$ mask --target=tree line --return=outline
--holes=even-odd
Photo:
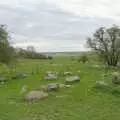
[[[0,25],[0,63],[7,64],[7,65],[13,62],[15,62],[16,58],[21,58],[36,59],[52,59],[52,57],[51,56],[47,56],[43,54],[38,53],[33,46],[28,46],[27,49],[19,48],[12,48],[14,47],[10,44],[9,40],[10,42],[10,35],[7,29],[7,26],[5,25]]]
[[[16,52],[19,58],[23,58],[32,59],[52,59],[53,57],[52,56],[48,56],[40,53],[38,52],[36,52],[35,48],[33,46],[29,46],[25,49],[21,48],[16,48]]]

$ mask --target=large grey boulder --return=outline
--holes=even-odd
[[[99,65],[91,65],[95,68],[99,68],[101,66]]]
[[[47,74],[44,79],[47,80],[56,80],[57,79],[57,75],[54,73],[47,73]]]
[[[59,84],[55,83],[50,83],[52,84],[44,85],[42,86],[41,89],[46,92],[48,92],[57,91],[59,88]]]
[[[78,76],[70,76],[66,78],[66,84],[72,84],[78,82],[80,82],[80,77]]]
[[[37,100],[41,100],[46,98],[47,96],[48,98],[48,93],[46,93],[42,91],[32,91],[28,92],[25,96],[25,100],[30,101]]]

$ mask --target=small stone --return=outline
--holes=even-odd
[[[66,76],[72,75],[72,72],[64,72],[63,75]]]
[[[96,88],[103,89],[108,88],[108,84],[103,81],[96,81]]]
[[[42,90],[46,92],[48,92],[57,91],[59,88],[59,84],[55,83],[50,83],[52,84],[45,85],[41,87]]]
[[[59,87],[62,88],[70,88],[71,86],[71,85],[59,84]]]
[[[16,75],[11,78],[14,79],[22,79],[27,77],[27,74],[25,73],[17,73]]]
[[[68,84],[77,83],[75,82],[80,82],[80,77],[78,76],[71,76],[66,78],[66,83]]]
[[[116,76],[112,79],[112,83],[115,84],[120,84],[120,76]]]
[[[28,87],[26,86],[28,85],[23,85],[21,89],[20,93],[25,93],[26,92]]]
[[[30,101],[37,100],[41,100],[46,98],[47,96],[48,98],[48,93],[46,93],[42,91],[31,91],[28,93],[27,94],[25,97],[25,100]]]
[[[97,65],[93,65],[94,68],[99,68],[101,66]]]
[[[8,81],[7,77],[3,76],[0,76],[0,83],[3,84],[7,82],[8,82]]]
[[[111,73],[113,76],[119,76],[120,74],[119,72],[115,72]]]
[[[47,73],[47,74],[44,79],[47,80],[56,80],[57,78],[56,74],[54,73]]]
[[[113,79],[112,77],[112,83],[115,84],[120,84],[120,76],[119,72],[113,72],[112,75]]]

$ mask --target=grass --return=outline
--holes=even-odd
[[[100,67],[93,67],[94,63],[94,61],[89,61],[89,63],[83,64],[76,61],[72,61],[69,57],[58,57],[53,60],[20,60],[17,65],[17,66],[14,71],[21,72],[25,72],[32,73],[33,71],[33,75],[30,74],[27,78],[23,79],[14,80],[10,80],[8,84],[4,85],[0,85],[0,120],[119,120],[120,118],[120,97],[114,95],[110,93],[102,92],[94,88],[95,82],[100,79],[102,74],[106,74],[110,73],[115,70],[105,70],[101,64],[96,62],[95,64],[99,64]],[[24,96],[24,94],[20,94],[20,93],[22,86],[26,85],[28,86],[28,90],[39,89],[41,85],[49,83],[43,79],[45,73],[50,71],[54,71],[59,73],[59,75],[57,81],[52,81],[55,82],[64,83],[65,78],[60,74],[64,72],[65,71],[72,71],[75,75],[79,75],[81,78],[81,82],[77,84],[73,85],[73,87],[71,88],[66,89],[62,89],[59,91],[52,94],[51,96],[44,100],[30,103],[26,102],[23,100]],[[1,65],[0,69],[1,73],[5,69]]]

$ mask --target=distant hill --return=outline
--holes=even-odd
[[[90,54],[92,52],[89,51],[85,51],[87,52],[41,52],[40,54],[48,55],[49,56],[77,56],[83,54]]]

